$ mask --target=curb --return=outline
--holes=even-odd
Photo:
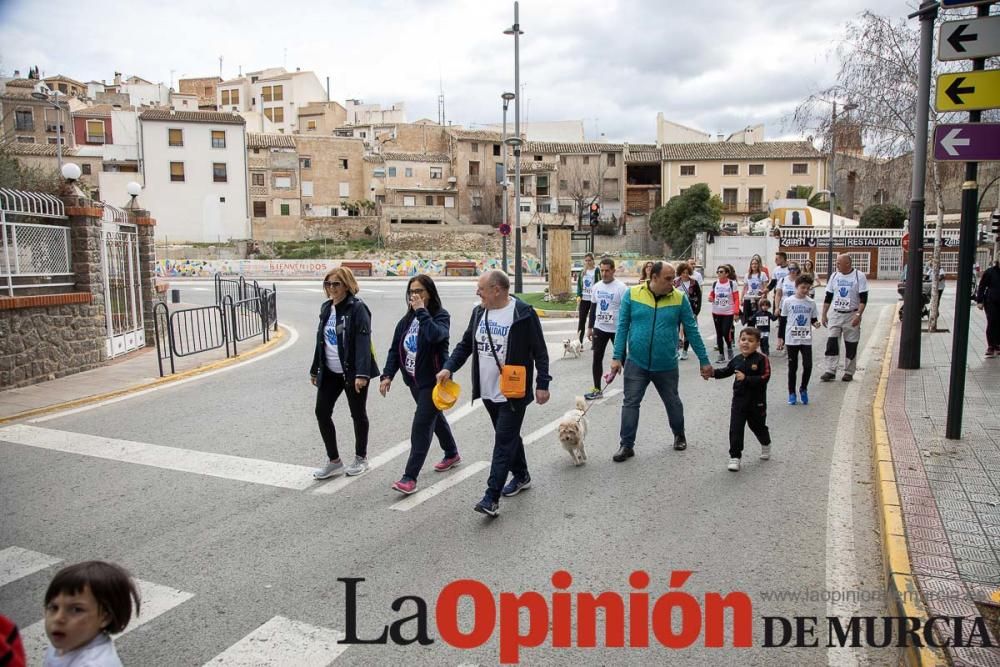
[[[577,318],[579,313],[576,311],[550,310],[546,310],[535,308],[536,314],[541,318],[560,318],[564,319]]]
[[[287,336],[287,330],[279,324],[279,329],[268,342],[239,355],[208,363],[195,368],[121,389],[25,411],[9,416],[0,418],[0,425],[20,420],[91,404],[141,391],[154,387],[169,384],[215,370],[235,365],[257,356],[278,346]]]
[[[907,616],[921,619],[921,627],[926,624],[929,615],[921,597],[911,569],[899,493],[897,486],[884,406],[891,365],[897,316],[894,312],[872,408],[873,426],[873,459],[875,482],[878,494],[880,531],[882,542],[883,564],[886,581],[890,614],[894,616]],[[940,648],[908,646],[902,654],[902,664],[914,667],[946,666],[950,664],[946,655]]]

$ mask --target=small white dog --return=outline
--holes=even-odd
[[[583,345],[579,340],[573,339],[566,339],[563,341],[564,353],[563,358],[569,355],[572,355],[576,358],[580,358],[583,350]]]
[[[570,454],[576,466],[582,465],[587,459],[584,444],[588,426],[585,414],[587,407],[586,400],[578,395],[575,400],[576,408],[566,412],[558,425],[559,440],[564,449]]]

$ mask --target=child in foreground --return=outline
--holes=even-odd
[[[758,351],[762,334],[754,327],[746,327],[740,333],[738,344],[740,354],[729,361],[726,367],[714,369],[714,378],[721,379],[735,375],[731,410],[729,462],[727,467],[729,471],[739,472],[744,444],[744,429],[747,425],[761,444],[760,460],[769,460],[771,439],[766,422],[766,394],[770,373],[769,358]]]
[[[88,561],[65,567],[55,575],[45,594],[45,631],[52,645],[45,652],[44,667],[72,667],[80,664],[89,667],[123,667],[110,636],[122,632],[131,620],[133,601],[138,616],[140,605],[140,597],[135,583],[125,569],[117,565],[101,561]]]

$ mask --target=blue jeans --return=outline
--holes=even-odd
[[[436,435],[445,457],[449,458],[458,454],[458,448],[448,422],[443,413],[437,409],[432,400],[432,387],[421,389],[409,387],[416,404],[410,435],[411,449],[403,477],[416,481],[430,448],[432,437]]]
[[[495,441],[486,495],[498,503],[501,496],[501,492],[510,472],[516,479],[523,479],[528,476],[528,472],[523,441],[520,433],[528,402],[521,402],[512,409],[510,403],[489,401],[484,399],[483,404],[489,415],[495,429]]]
[[[684,435],[684,423],[683,406],[678,393],[678,369],[653,372],[646,370],[628,359],[624,367],[624,398],[621,413],[620,446],[634,448],[638,426],[640,406],[648,385],[651,381],[666,409],[670,428],[675,436]]]

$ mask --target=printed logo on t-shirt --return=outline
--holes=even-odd
[[[504,359],[506,339],[511,325],[502,325],[495,322],[489,322],[489,331],[493,341],[493,347],[490,346],[490,337],[487,336],[485,318],[480,320],[479,326],[477,332],[477,349],[480,354],[487,355],[492,357],[492,348],[500,360]]]
[[[405,353],[404,366],[404,370],[412,376],[415,376],[416,355],[418,347],[419,325],[419,321],[414,318],[403,340],[403,345]]]

